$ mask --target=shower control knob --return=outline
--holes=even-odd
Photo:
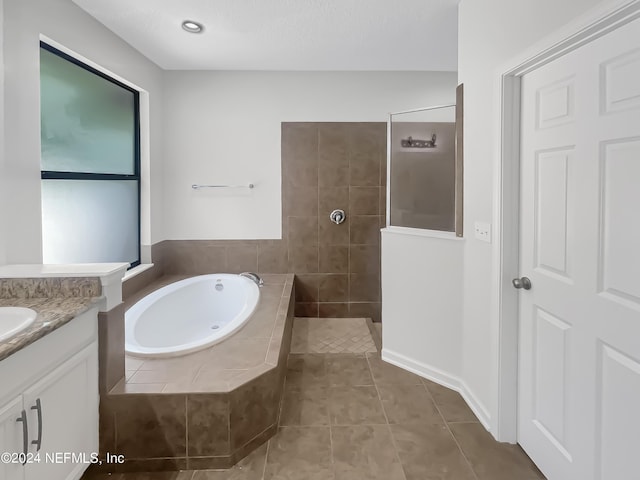
[[[331,212],[330,216],[330,220],[334,223],[338,225],[342,223],[345,220],[346,216],[344,211],[340,209],[336,209]]]

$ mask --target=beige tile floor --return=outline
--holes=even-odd
[[[294,319],[291,348],[291,353],[372,353],[377,351],[370,331],[365,318],[303,318],[299,317]]]
[[[91,479],[135,480],[531,480],[544,478],[519,447],[495,442],[482,426],[457,393],[386,363],[375,352],[366,355],[312,354],[290,354],[279,432],[272,439],[230,470],[164,473],[103,475]]]

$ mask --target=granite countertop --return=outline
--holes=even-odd
[[[105,299],[101,296],[95,297],[62,297],[40,298],[0,298],[0,307],[20,307],[31,308],[37,312],[37,317],[32,325],[17,335],[0,342],[0,361],[31,344],[44,336],[66,324],[79,315],[98,305]]]

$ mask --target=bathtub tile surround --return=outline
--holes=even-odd
[[[260,376],[241,386],[231,393],[229,397],[230,405],[229,421],[230,425],[230,445],[232,451],[237,451],[261,433],[266,431],[276,426],[279,412],[280,401],[282,393],[281,372],[276,369],[271,369]]]
[[[231,453],[228,436],[229,428],[229,404],[230,400],[227,395],[209,394],[202,394],[198,395],[188,395],[186,407],[187,415],[187,449],[190,456],[199,457],[211,457],[217,455],[223,455]]]
[[[185,396],[171,395],[145,395],[143,396],[121,396],[118,400],[113,402],[113,408],[115,415],[115,429],[117,433],[116,450],[130,459],[186,457],[186,439],[184,433],[186,429],[186,407]]]
[[[259,305],[253,316],[242,329],[221,343],[207,349],[180,357],[153,359],[125,357],[126,376],[109,391],[101,396],[100,452],[120,452],[128,458],[123,466],[101,466],[101,471],[106,472],[108,468],[117,468],[121,471],[174,471],[182,469],[228,468],[264,443],[276,432],[288,352],[290,348],[294,303],[293,274],[265,274]],[[125,308],[143,296],[167,284],[185,277],[185,275],[163,276],[126,300]]]

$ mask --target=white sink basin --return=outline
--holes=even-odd
[[[30,326],[35,320],[37,316],[37,312],[29,308],[15,307],[0,307],[0,342],[1,342],[21,332]]]

